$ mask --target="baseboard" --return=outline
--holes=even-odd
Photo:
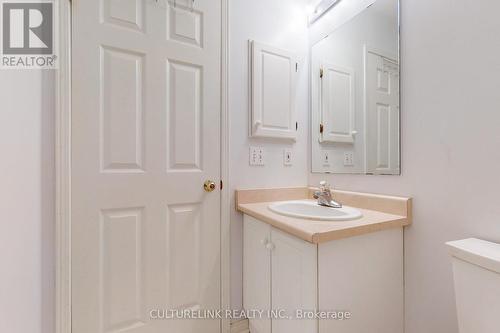
[[[250,333],[248,319],[242,319],[244,320],[240,320],[232,322],[231,323],[231,328],[230,332],[233,333]]]

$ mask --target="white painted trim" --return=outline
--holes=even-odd
[[[57,98],[56,115],[56,255],[56,280],[55,284],[56,300],[56,333],[71,333],[71,190],[71,0],[63,0],[59,2],[60,24],[60,40],[59,69],[56,81]],[[229,61],[229,0],[222,0],[222,16],[221,41],[222,45],[221,62],[221,176],[224,186],[221,193],[221,309],[230,309],[230,224],[229,161]],[[232,333],[230,319],[224,319],[221,323],[221,333]]]
[[[231,282],[230,267],[230,211],[231,200],[229,178],[230,144],[229,94],[229,9],[229,0],[222,0],[222,14],[221,45],[222,49],[221,56],[221,134],[221,179],[223,182],[223,188],[221,192],[221,308],[225,310],[229,310],[231,306],[230,289]],[[231,324],[229,319],[223,319],[221,323],[221,333],[227,333],[231,332]]]
[[[364,43],[363,50],[363,90],[362,94],[363,102],[363,114],[362,112],[363,120],[363,131],[364,139],[363,146],[364,144],[363,161],[363,173],[367,175],[367,164],[368,166],[367,159],[368,155],[367,150],[367,137],[366,133],[367,129],[367,85],[366,83],[367,79],[367,68],[368,46]]]
[[[55,144],[56,202],[56,233],[55,294],[55,321],[55,333],[71,333],[71,225],[70,221],[71,203],[71,4],[70,0],[62,0],[58,2],[59,8],[59,69],[56,76],[56,102],[55,119],[56,123],[55,130]]]

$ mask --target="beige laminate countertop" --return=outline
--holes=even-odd
[[[348,221],[325,221],[309,220],[284,216],[273,212],[267,208],[270,204],[281,201],[311,199],[312,188],[287,188],[285,189],[241,190],[236,191],[237,209],[241,212],[273,226],[306,241],[316,244],[338,239],[346,238],[382,230],[407,226],[411,224],[411,199],[407,198],[378,195],[363,193],[340,191],[334,191],[334,198],[345,205],[357,208],[364,215],[360,219]]]

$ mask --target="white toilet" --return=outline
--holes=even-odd
[[[460,333],[500,333],[500,244],[493,243],[477,239],[469,239],[454,241],[446,243],[452,256],[457,312]]]

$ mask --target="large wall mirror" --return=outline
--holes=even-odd
[[[316,173],[338,173],[399,175],[401,171],[400,160],[400,72],[399,49],[399,0],[376,0],[356,13],[351,19],[330,31],[326,31],[322,39],[312,45],[311,77],[312,149],[312,171]],[[330,11],[336,10],[335,6]]]

